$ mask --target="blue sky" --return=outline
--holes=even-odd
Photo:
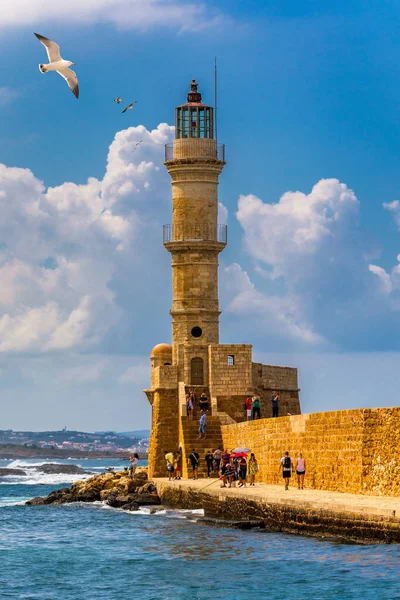
[[[219,139],[226,144],[227,164],[220,182],[220,201],[228,211],[229,243],[220,260],[221,342],[253,342],[255,360],[299,366],[303,412],[349,407],[397,404],[400,341],[400,206],[399,199],[400,83],[400,10],[396,2],[310,2],[137,0],[71,0],[66,8],[48,0],[16,0],[0,14],[0,287],[0,368],[1,428],[33,428],[131,429],[149,426],[150,411],[141,389],[148,384],[148,356],[153,344],[170,340],[170,284],[169,256],[162,247],[162,224],[170,222],[170,187],[163,164],[163,147],[173,136],[174,107],[184,100],[191,78],[197,78],[205,101],[213,102],[213,61],[216,54],[219,66]],[[60,77],[53,73],[42,75],[36,66],[47,58],[33,31],[58,41],[63,57],[75,62],[82,95],[77,102]],[[111,101],[119,94],[126,103],[137,100],[135,109],[125,114]],[[131,150],[139,139],[145,140],[133,155]]]

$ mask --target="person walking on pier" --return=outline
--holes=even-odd
[[[285,488],[286,491],[287,489],[288,491],[291,474],[294,469],[292,460],[289,455],[289,451],[286,451],[284,456],[281,459],[280,469],[282,469],[282,476],[284,480]]]
[[[250,486],[255,486],[255,476],[258,470],[258,465],[254,453],[251,453],[250,458],[248,462],[248,470],[250,478]]]
[[[198,479],[198,470],[200,458],[199,454],[198,454],[194,448],[193,448],[191,453],[189,456],[189,460],[191,464],[192,467],[193,477],[194,480]]]
[[[252,401],[252,419],[255,420],[255,416],[257,413],[259,419],[261,418],[260,411],[260,399],[258,394],[257,393],[253,396]]]
[[[213,466],[214,460],[212,452],[209,450],[206,454],[204,458],[205,461],[207,466],[207,474],[208,478],[210,478],[213,471]]]
[[[296,467],[295,467],[298,480],[298,489],[304,489],[304,478],[305,474],[306,466],[305,460],[302,454],[301,452],[298,457],[296,463]]]
[[[205,410],[203,410],[201,415],[199,423],[199,428],[198,433],[199,431],[198,439],[206,439],[207,423],[207,415]]]
[[[274,390],[271,396],[272,414],[272,418],[280,416],[279,415],[279,394],[275,391]]]

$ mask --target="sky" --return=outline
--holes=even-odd
[[[171,222],[171,193],[169,177],[163,165],[164,145],[174,138],[174,107],[184,102],[191,79],[196,78],[204,101],[213,104],[213,57],[218,61],[218,141],[225,144],[227,162],[219,185],[220,219],[228,224],[228,245],[220,257],[221,343],[252,343],[254,361],[299,367],[302,412],[399,405],[400,372],[400,38],[400,7],[394,0],[347,1],[209,0],[70,0],[66,5],[49,0],[14,0],[1,9],[0,22],[0,429],[34,429],[130,430],[150,427],[150,407],[142,390],[149,385],[149,354],[154,344],[171,341],[170,317],[171,291],[170,256],[162,246],[162,225]],[[46,61],[46,54],[33,31],[57,41],[65,58],[74,62],[81,93],[77,101],[57,73],[40,74],[38,64]],[[118,96],[137,105],[125,114],[112,99]]]

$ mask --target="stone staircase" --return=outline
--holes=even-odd
[[[219,418],[207,415],[207,436],[205,440],[198,440],[198,435],[199,421],[197,417],[191,421],[186,417],[181,417],[182,436],[183,440],[182,455],[183,477],[191,477],[191,465],[188,466],[187,461],[193,447],[200,456],[200,461],[198,473],[198,478],[207,478],[207,468],[204,457],[208,450],[212,451],[219,447],[222,449],[222,441],[221,424]],[[211,476],[218,477],[216,473]]]

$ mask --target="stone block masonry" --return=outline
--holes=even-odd
[[[260,469],[257,480],[272,484],[281,483],[281,475],[279,469],[279,461],[287,449],[294,460],[301,451],[306,460],[307,471],[305,481],[305,486],[312,489],[376,495],[396,496],[400,495],[400,408],[376,408],[298,415],[222,426],[223,444],[229,449],[239,446],[247,446],[255,453]]]
[[[256,524],[270,531],[313,536],[340,541],[348,541],[363,544],[400,542],[400,501],[396,498],[383,498],[319,491],[290,489],[287,493],[282,486],[270,486],[262,484],[252,488],[230,488],[220,489],[218,481],[210,484],[203,481],[191,481],[169,482],[165,480],[156,480],[157,491],[163,505],[184,509],[204,509],[205,516],[229,522],[242,522],[245,529],[245,522]]]

